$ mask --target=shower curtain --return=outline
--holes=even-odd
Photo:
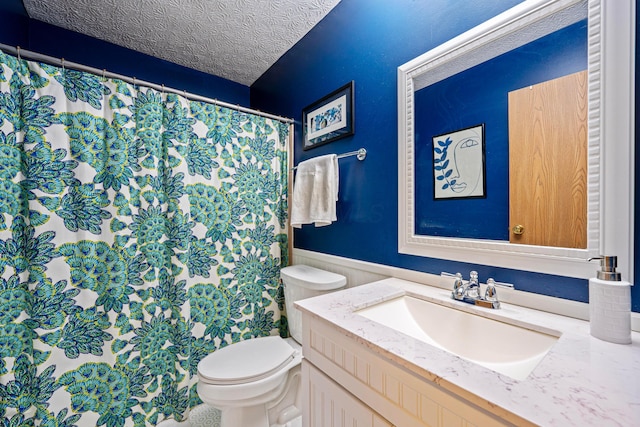
[[[20,59],[0,52],[0,418],[3,426],[150,426],[169,418],[182,421],[199,401],[196,391],[197,363],[212,351],[238,341],[266,335],[287,334],[279,269],[287,264],[286,205],[289,126],[280,122],[95,75]]]

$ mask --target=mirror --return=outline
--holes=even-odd
[[[596,268],[586,260],[603,253],[618,256],[620,269],[624,279],[632,281],[633,261],[633,104],[635,13],[633,0],[606,2],[599,0],[528,0],[420,56],[398,68],[399,168],[399,252],[409,254],[582,278],[592,277]],[[586,247],[574,248],[530,245],[511,243],[500,238],[446,236],[422,233],[416,217],[416,200],[425,195],[416,177],[421,169],[433,170],[434,164],[430,157],[424,166],[424,159],[416,132],[419,125],[416,119],[416,93],[422,89],[428,90],[444,80],[543,37],[581,22],[587,18],[588,48],[587,89],[588,99]],[[489,205],[474,214],[479,218],[491,215],[493,207]],[[501,173],[487,168],[486,192],[492,193],[490,174]],[[493,153],[486,153],[488,162]]]

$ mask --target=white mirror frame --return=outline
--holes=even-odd
[[[634,204],[634,116],[635,0],[527,0],[518,5],[416,58],[398,68],[399,190],[398,249],[401,253],[580,278],[594,277],[598,265],[587,262],[588,258],[602,254],[618,256],[618,266],[624,280],[633,282]],[[415,202],[414,91],[499,55],[536,38],[579,20],[575,15],[576,10],[588,10],[588,157],[588,240],[586,249],[576,249],[514,244],[504,241],[415,235]]]

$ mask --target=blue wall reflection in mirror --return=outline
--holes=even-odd
[[[509,240],[509,199],[508,104],[508,92],[583,70],[587,69],[587,20],[575,24],[432,85],[417,91],[415,95],[415,140],[416,160],[415,183],[416,235],[504,240]],[[434,200],[433,157],[433,137],[479,124],[485,123],[486,187],[486,198],[475,198]]]

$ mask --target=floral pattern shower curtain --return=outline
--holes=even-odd
[[[185,419],[189,408],[199,403],[195,387],[197,363],[210,352],[233,342],[287,331],[278,270],[286,264],[287,124],[99,76],[24,60],[0,52],[0,416],[4,426],[149,426],[168,418]]]

